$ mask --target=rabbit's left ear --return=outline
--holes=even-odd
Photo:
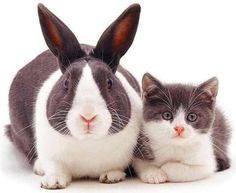
[[[120,58],[124,55],[131,45],[134,39],[136,32],[139,20],[139,17],[141,8],[139,4],[133,4],[124,11],[103,33],[94,49],[94,56],[101,59],[107,63],[111,68],[113,72],[115,72],[119,63]]]
[[[59,60],[59,65],[63,73],[65,70],[74,60],[84,56],[85,55],[80,46],[80,45],[72,31],[58,18],[43,5],[39,3],[38,8],[38,13],[41,26],[44,37],[47,44],[49,48],[55,56],[57,56]]]

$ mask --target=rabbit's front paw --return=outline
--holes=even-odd
[[[37,159],[34,164],[33,169],[34,173],[37,175],[43,176],[44,175],[44,171],[41,164],[39,160]]]
[[[124,180],[126,176],[126,175],[123,171],[115,170],[113,171],[109,171],[104,173],[100,175],[99,180],[102,183],[116,183]]]
[[[71,177],[67,175],[63,174],[52,174],[50,175],[45,175],[42,179],[41,184],[41,188],[50,189],[61,189],[65,188],[69,185],[71,181]]]
[[[166,173],[162,170],[155,167],[151,167],[149,168],[147,168],[144,172],[143,170],[140,174],[139,172],[139,175],[140,178],[143,182],[151,184],[156,184],[163,183],[167,181],[167,177]]]

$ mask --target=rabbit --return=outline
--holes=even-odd
[[[86,178],[96,178],[102,183],[114,183],[124,180],[126,176],[124,171],[131,162],[132,157],[141,125],[142,113],[142,104],[139,84],[132,74],[119,65],[120,58],[126,53],[133,41],[138,25],[141,8],[139,4],[134,4],[127,8],[102,34],[95,47],[79,43],[75,36],[65,24],[42,4],[38,4],[39,19],[43,35],[49,49],[43,52],[19,71],[12,82],[9,95],[10,123],[7,127],[6,133],[10,139],[26,157],[36,174],[42,175],[41,187],[47,189],[59,189],[67,187],[73,179]]]

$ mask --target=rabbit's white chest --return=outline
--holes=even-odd
[[[42,143],[38,146],[40,153],[40,158],[43,162],[43,158],[56,160],[62,163],[70,172],[75,177],[82,177],[86,176],[93,177],[98,177],[102,173],[113,168],[121,169],[125,169],[129,165],[132,155],[134,146],[136,145],[137,132],[131,127],[105,139],[101,139],[96,141],[92,140],[88,140],[78,141],[77,139],[73,139],[69,137],[61,136],[56,133],[55,132],[53,136],[51,132],[49,137]]]

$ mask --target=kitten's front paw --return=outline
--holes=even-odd
[[[42,179],[41,184],[41,188],[50,189],[61,189],[65,188],[69,185],[71,181],[71,177],[67,175],[63,174],[54,174],[52,175],[45,175]]]
[[[168,175],[166,176],[172,175],[170,176],[175,175],[175,173],[181,172],[185,171],[183,169],[184,164],[183,166],[181,163],[169,162],[161,166],[161,169]]]
[[[166,173],[162,170],[155,167],[151,167],[146,169],[140,173],[139,174],[140,179],[144,182],[147,183],[152,184],[156,184],[163,183],[167,181],[167,177]]]
[[[116,183],[124,180],[126,176],[126,174],[122,171],[116,170],[114,171],[109,171],[104,173],[100,175],[99,180],[102,183]]]

